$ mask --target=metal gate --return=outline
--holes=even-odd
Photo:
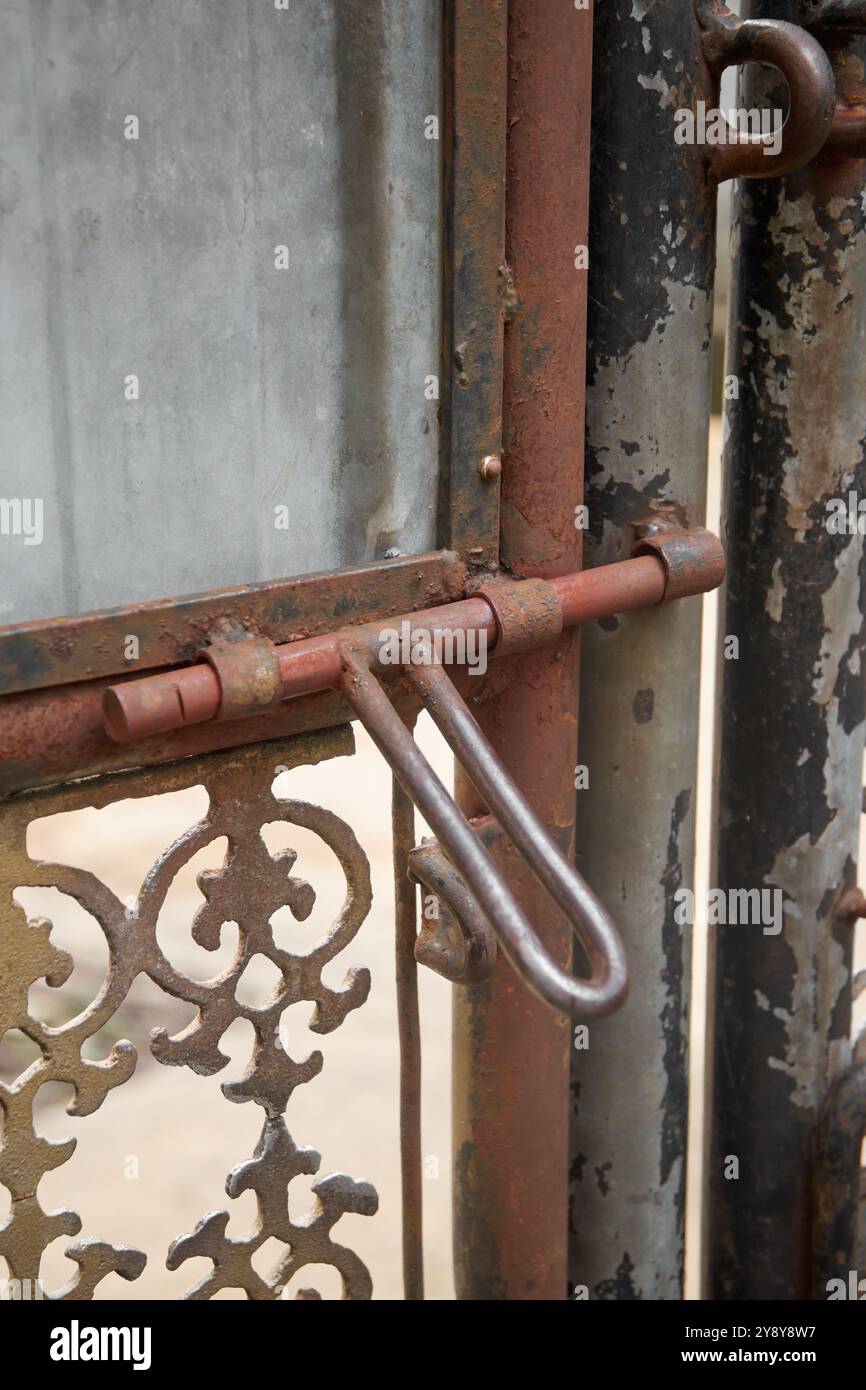
[[[296,1003],[312,1006],[311,1031],[329,1035],[368,999],[370,971],[354,962],[340,985],[329,967],[353,942],[372,904],[364,827],[274,788],[275,775],[353,753],[352,721],[362,723],[391,770],[404,1296],[424,1298],[419,965],[452,983],[454,1271],[458,1299],[682,1299],[685,1231],[690,992],[699,735],[701,596],[723,583],[725,553],[706,516],[718,187],[738,181],[727,399],[726,583],[720,631],[716,880],[720,894],[780,894],[779,932],[718,933],[712,982],[710,1125],[701,1202],[708,1297],[793,1298],[857,1266],[864,1071],[852,1040],[852,952],[863,742],[861,529],[827,528],[831,501],[856,495],[863,467],[864,23],[857,3],[759,0],[748,19],[706,0],[464,0],[94,4],[78,9],[47,1],[3,13],[3,308],[0,650],[0,1030],[26,1039],[35,1057],[0,1083],[0,1182],[11,1194],[0,1243],[10,1288],[86,1300],[108,1274],[139,1278],[146,1256],[44,1205],[38,1186],[74,1149],[39,1129],[40,1091],[51,1081],[72,1087],[71,1115],[93,1114],[136,1069],[136,1048],[122,1036],[93,1056],[139,977],[182,1004],[190,1020],[149,1039],[155,1061],[210,1077],[227,1066],[221,1038],[238,1018],[252,1029],[250,1062],[223,1095],[263,1111],[256,1149],[228,1174],[228,1197],[255,1194],[256,1222],[242,1237],[214,1210],[171,1244],[166,1263],[210,1262],[187,1296],[322,1297],[296,1275],[329,1265],[349,1300],[372,1296],[370,1271],[341,1234],[341,1218],[377,1213],[374,1185],[342,1172],[319,1176],[320,1155],[293,1137],[291,1096],[322,1071],[322,1054],[290,1055],[280,1021]],[[202,786],[207,812],[155,860],[130,903],[90,870],[37,858],[27,833],[42,818]],[[62,987],[75,963],[15,895],[32,887],[59,891],[96,921],[108,947],[105,981],[88,1006],[59,1024],[33,1005],[40,989]],[[201,874],[192,939],[211,952],[234,924],[238,950],[218,975],[198,980],[165,954],[158,923],[175,878],[203,847],[225,838],[222,867]],[[319,942],[288,950],[272,924],[278,912],[309,919],[317,893],[264,834],[275,823],[321,840],[340,866],[342,906]],[[705,138],[726,69],[746,66],[750,105],[786,111],[783,129]],[[419,714],[429,715],[456,760],[452,796],[413,737]],[[66,1251],[79,1270],[65,1287],[41,1290],[43,1252],[59,1237],[77,1237]],[[246,1002],[241,983],[253,959],[268,961],[275,982],[267,999]],[[297,1215],[289,1184],[313,1176],[311,1211]],[[729,1178],[731,1156],[750,1171],[747,1197]],[[257,1256],[272,1241],[282,1252],[267,1274]],[[415,810],[433,833],[416,843]]]

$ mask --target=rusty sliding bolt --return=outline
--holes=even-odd
[[[549,1007],[581,1021],[610,1014],[624,1000],[628,971],[619,932],[600,901],[552,840],[496,756],[440,663],[441,638],[449,636],[452,662],[461,651],[453,636],[473,634],[502,655],[522,651],[556,640],[564,626],[630,609],[652,606],[717,587],[725,573],[720,541],[706,530],[668,527],[639,539],[637,554],[629,561],[548,580],[493,577],[468,599],[425,611],[331,635],[279,646],[242,630],[219,627],[214,642],[195,666],[112,686],[105,692],[104,717],[110,735],[121,740],[211,718],[260,711],[289,696],[336,688],[343,693],[390,764],[396,778],[429,823],[455,873],[447,874],[440,860],[440,880],[458,916],[466,943],[462,957],[450,944],[422,942],[420,948],[454,976],[479,977],[493,957],[490,927],[515,971]],[[445,735],[464,770],[523,859],[564,912],[581,942],[589,969],[589,978],[575,978],[550,956],[487,851],[483,829],[477,834],[428,764],[374,673],[402,673]]]
[[[473,635],[497,656],[536,646],[553,639],[565,627],[635,609],[645,608],[717,587],[724,577],[724,555],[718,538],[702,528],[675,531],[641,543],[632,559],[547,580],[492,578],[476,594],[456,602],[339,632],[277,646],[253,633],[220,630],[195,664],[111,685],[102,697],[105,731],[119,743],[211,720],[251,715],[290,697],[340,688],[343,671],[341,648],[349,640],[369,651],[373,668],[383,670],[380,654],[383,628],[398,632],[410,647],[418,634]],[[233,652],[243,664],[242,678],[233,675]],[[243,689],[249,696],[244,707]]]
[[[565,911],[584,948],[591,972],[589,979],[574,978],[549,955],[479,839],[419,749],[372,670],[369,655],[362,643],[341,642],[342,690],[404,787],[432,829],[493,929],[511,965],[533,992],[552,1008],[578,1021],[598,1018],[613,1012],[624,1001],[628,980],[624,949],[614,922],[584,880],[559,851],[492,750],[442,667],[429,652],[429,664],[408,666],[405,671],[481,793],[489,800],[502,826],[547,889]]]

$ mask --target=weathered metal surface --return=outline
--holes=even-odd
[[[585,569],[572,576],[567,575],[552,578],[549,582],[561,596],[564,627],[601,618],[607,618],[639,608],[655,607],[664,601],[667,581],[666,567],[660,557],[647,554],[594,569]]]
[[[265,715],[224,723],[215,721],[140,740],[133,745],[118,744],[109,737],[104,728],[102,698],[112,679],[97,681],[5,697],[0,703],[0,795],[136,767],[147,767],[222,749],[250,745],[277,737],[329,728],[352,718],[350,707],[333,693],[301,699]]]
[[[778,153],[771,152],[759,138],[737,138],[707,147],[708,175],[717,183],[733,178],[771,178],[805,165],[820,150],[831,130],[836,97],[832,68],[821,45],[804,30],[790,23],[739,18],[714,0],[699,0],[697,8],[703,28],[703,51],[718,85],[724,67],[750,63],[773,65],[783,74],[788,88],[789,106]]]
[[[221,619],[216,625],[200,654],[215,675],[219,686],[219,701],[218,716],[222,719],[231,719],[264,712],[280,702],[282,695],[282,684],[277,649],[269,639],[250,632],[238,624]]]
[[[78,7],[52,3],[4,6],[0,20],[0,116],[4,133],[2,288],[5,322],[0,348],[2,496],[43,502],[42,543],[30,545],[23,534],[0,535],[0,601],[8,623],[382,558],[390,550],[416,554],[435,545],[439,405],[429,384],[439,374],[440,138],[441,7],[415,0],[317,0],[316,5],[212,4],[210,0],[103,0]]]
[[[635,527],[638,554],[648,552],[659,556],[665,567],[664,601],[669,602],[694,594],[696,580],[709,589],[717,588],[724,579],[726,564],[724,550],[717,536],[703,528],[684,530],[676,526],[662,513],[654,513],[644,522],[638,522]]]
[[[424,896],[425,911],[421,915],[420,927],[414,948],[415,960],[454,983],[464,984],[477,982],[490,976],[496,957],[496,937],[465,881],[449,861],[435,840],[425,840],[421,845],[412,849],[409,856],[409,873],[427,892]],[[481,834],[487,848],[491,848],[492,838],[502,833],[490,819],[483,826],[473,825],[472,829]]]
[[[108,610],[0,628],[0,695],[168,666],[193,660],[219,621],[232,621],[276,642],[296,641],[352,623],[362,623],[409,609],[444,603],[463,595],[467,570],[454,552],[440,551],[322,574],[312,574]]]
[[[107,679],[6,697],[0,701],[0,791],[6,792],[130,766],[151,764],[214,749],[252,743],[264,738],[327,727],[348,717],[346,704],[331,693],[298,695],[268,715],[215,723],[220,703],[219,682],[210,665],[202,663],[156,678],[130,679],[119,685]],[[665,598],[665,570],[659,558],[639,557],[595,572],[560,576],[550,580],[566,626],[602,615],[658,604]],[[366,640],[375,648],[381,642],[383,623],[374,623],[347,633],[280,646],[280,665],[286,693],[321,691],[340,679],[339,645],[345,635]],[[445,633],[483,632],[491,650],[495,650],[496,620],[487,602],[480,597],[387,619],[391,626],[405,622]],[[699,592],[719,582],[717,546],[695,534],[695,566],[689,576],[690,592]],[[394,693],[401,706],[412,702],[405,688]],[[117,744],[131,736],[139,739],[133,751]],[[486,683],[475,675],[469,685],[478,688]]]
[[[407,667],[406,676],[448,742],[464,772],[485,799],[511,842],[512,848],[562,910],[585,951],[589,975],[574,979],[545,947],[539,928],[544,918],[529,919],[487,851],[430,766],[376,678],[362,648],[344,643],[342,690],[464,880],[490,924],[508,961],[526,985],[552,1010],[576,1019],[602,1017],[620,1007],[627,987],[627,964],[614,921],[549,835],[489,745],[441,665],[433,659]]]
[[[679,1299],[682,1295],[687,1097],[687,1015],[691,933],[674,920],[675,890],[692,887],[701,605],[686,603],[590,624],[583,629],[579,763],[587,768],[588,786],[578,791],[577,862],[594,889],[620,916],[636,987],[616,1020],[591,1026],[587,1049],[573,1051],[570,1282],[594,1299]],[[626,557],[647,514],[659,511],[690,527],[704,521],[716,196],[706,168],[707,149],[674,142],[674,112],[715,102],[716,82],[703,54],[701,29],[694,7],[672,0],[637,6],[629,0],[607,0],[596,6],[590,222],[587,424],[587,564],[595,568]]]
[[[848,1286],[851,1271],[855,1271],[859,1291],[862,1272],[860,1241],[860,1211],[863,1173],[861,1156],[866,1128],[866,1058],[850,1065],[834,1083],[825,1098],[816,1131],[813,1200],[812,1298],[827,1299],[831,1279],[841,1280]]]
[[[400,1124],[402,1240],[404,1297],[408,1302],[424,1299],[422,1166],[421,1098],[422,1063],[416,957],[417,891],[409,869],[410,854],[414,841],[414,806],[395,776],[392,781],[392,833],[395,905],[395,958],[398,1028],[400,1052]]]
[[[840,154],[852,157],[860,157],[866,149],[866,105],[853,105],[849,107],[837,106],[830,133],[823,152]]]
[[[833,1083],[825,1097],[817,1125],[812,1200],[812,1297],[826,1299],[831,1295],[833,1279],[840,1281],[846,1297],[852,1297],[851,1284],[852,1271],[856,1285],[853,1296],[862,1297],[862,1273],[866,1266],[866,1168],[863,1164],[863,1148],[866,1137],[866,1022],[862,1023],[854,1041],[851,1063]],[[866,915],[866,899],[858,888],[841,899],[839,917],[851,927]],[[866,990],[866,971],[861,971],[854,979],[851,998],[852,1010]],[[838,1297],[839,1282],[834,1288]]]
[[[836,68],[843,62],[847,64],[846,52],[853,36],[866,34],[866,7],[861,0],[801,0],[797,13],[801,23],[808,26],[828,51]],[[822,152],[823,157],[832,153],[855,157],[866,155],[866,103],[863,99],[862,87],[856,76],[857,55],[853,53],[853,72],[843,75],[837,89],[837,102],[830,134]]]
[[[573,509],[582,502],[582,469],[585,272],[575,269],[576,246],[585,243],[592,13],[554,0],[513,0],[509,5],[509,35],[506,255],[512,304],[506,321],[501,543],[503,564],[514,574],[549,577],[578,569],[581,549]],[[455,1273],[458,1297],[469,1299],[558,1299],[566,1296],[565,1233],[569,1027],[522,988],[502,958],[489,981],[457,992],[454,1004]],[[473,690],[472,711],[499,757],[567,858],[571,851],[574,817],[576,639],[566,632],[554,644],[504,661],[483,696]],[[505,848],[496,860],[529,919],[536,923],[546,951],[566,970],[571,962],[571,935],[566,921],[517,855]],[[456,788],[462,810],[481,817],[489,808],[457,767]]]
[[[504,254],[507,0],[445,0],[445,70],[443,332],[440,531],[443,543],[456,548],[473,567],[496,567],[499,545],[500,469],[495,468],[502,448],[502,366],[504,319],[508,306],[509,278]]]
[[[668,522],[661,536],[658,521],[639,526],[640,548],[652,559],[637,557],[589,574],[580,571],[546,580],[485,579],[466,601],[395,617],[330,635],[277,646],[238,627],[220,622],[199,663],[109,687],[102,698],[106,732],[120,743],[215,719],[253,716],[285,699],[338,687],[342,677],[342,647],[345,641],[364,648],[376,672],[394,673],[429,642],[439,643],[444,664],[486,663],[489,647],[499,656],[534,649],[556,640],[564,626],[630,608],[681,599],[719,586],[724,574],[724,555],[719,539],[701,527],[685,531]]]
[[[299,697],[267,714],[224,723],[215,720],[124,744],[115,742],[105,731],[103,701],[110,679],[11,696],[0,702],[0,794],[136,767],[151,766],[219,749],[246,746],[277,737],[329,728],[353,717],[350,704],[335,691]],[[407,717],[420,703],[404,681],[392,681],[390,691],[391,699]],[[485,680],[458,670],[454,678],[474,690]]]
[[[517,584],[505,578],[494,578],[483,583],[475,592],[490,604],[496,619],[496,648],[499,655],[510,655],[516,652],[529,650],[556,640],[563,630],[563,611],[557,592],[552,585],[541,579],[524,580]]]
[[[866,8],[862,0],[803,0],[798,12],[801,22],[808,24],[823,37],[841,32],[845,43],[852,34],[866,32]]]
[[[222,1087],[228,1101],[257,1103],[265,1113],[262,1133],[254,1157],[231,1170],[225,1187],[230,1198],[252,1189],[258,1200],[258,1222],[248,1237],[227,1237],[228,1212],[212,1212],[172,1244],[165,1261],[172,1270],[193,1256],[207,1256],[214,1266],[186,1295],[201,1300],[225,1288],[243,1288],[251,1299],[276,1299],[293,1276],[307,1265],[331,1265],[340,1272],[345,1298],[369,1298],[370,1274],[354,1252],[334,1242],[331,1229],[344,1213],[375,1213],[378,1201],[372,1185],[335,1173],[316,1181],[314,1210],[297,1220],[290,1217],[286,1188],[297,1175],[316,1173],[321,1158],[311,1148],[296,1149],[282,1118],[294,1089],[319,1074],[323,1058],[318,1051],[299,1064],[283,1050],[279,1022],[285,1009],[305,999],[316,1005],[309,1026],[316,1033],[330,1033],[368,997],[370,972],[353,966],[337,991],[322,981],[322,969],[350,944],[370,909],[369,865],[351,829],[327,810],[274,795],[271,788],[276,766],[291,767],[353,752],[351,730],[342,727],[325,735],[280,742],[163,769],[9,799],[0,804],[0,904],[4,967],[0,992],[0,1030],[19,1028],[42,1053],[11,1085],[0,1084],[4,1123],[0,1178],[12,1195],[11,1214],[0,1230],[0,1249],[14,1278],[37,1280],[42,1252],[56,1236],[77,1234],[81,1220],[69,1209],[46,1214],[36,1193],[41,1177],[70,1158],[75,1140],[47,1144],[34,1130],[32,1105],[45,1082],[67,1082],[75,1089],[68,1113],[87,1116],[133,1073],[137,1058],[131,1042],[119,1041],[104,1062],[82,1058],[81,1046],[118,1012],[135,977],[143,973],[166,992],[197,1007],[197,1019],[175,1037],[156,1029],[150,1047],[157,1061],[213,1076],[229,1061],[219,1048],[220,1037],[236,1018],[248,1019],[256,1033],[253,1052],[245,1076]],[[31,861],[26,852],[26,830],[31,819],[85,806],[102,807],[122,798],[150,795],[202,783],[211,798],[207,815],[171,845],[147,873],[134,907],[127,907],[92,873],[69,866]],[[12,895],[19,886],[51,886],[70,896],[97,920],[109,947],[108,975],[97,999],[70,1023],[51,1027],[29,1012],[28,989],[39,978],[59,987],[72,971],[73,959],[52,945],[49,920],[29,921]],[[198,850],[222,835],[230,843],[223,868],[198,875],[205,899],[192,924],[193,937],[203,948],[216,949],[224,921],[238,922],[238,952],[231,966],[210,982],[193,981],[172,968],[156,940],[157,917],[174,877]],[[303,955],[277,947],[269,918],[285,905],[299,921],[307,919],[316,900],[313,887],[293,874],[296,852],[269,853],[259,832],[263,825],[277,820],[311,830],[334,852],[346,881],[346,896],[338,917],[325,937]],[[85,1241],[71,1248],[82,1275],[49,1297],[89,1298],[98,1279],[114,1270],[134,1279],[145,1263],[141,1252]],[[235,990],[249,960],[263,954],[280,972],[272,997],[259,1007],[239,1003]],[[256,1272],[250,1259],[272,1236],[287,1247],[267,1278]],[[297,1297],[320,1297],[306,1288]]]
[[[808,1296],[812,1283],[812,1206],[816,1129],[823,1099],[850,1059],[851,924],[837,910],[854,882],[864,740],[863,619],[864,544],[858,529],[828,530],[831,500],[866,495],[866,426],[866,218],[862,197],[866,164],[828,149],[807,169],[780,182],[754,182],[740,187],[734,229],[735,277],[728,372],[738,376],[739,396],[729,402],[725,466],[729,576],[722,632],[739,638],[739,660],[722,661],[717,883],[720,888],[761,888],[779,893],[783,919],[779,935],[765,935],[758,927],[716,930],[713,1121],[710,1150],[709,1297],[787,1299]],[[842,101],[863,102],[865,47],[842,36],[830,48]],[[745,101],[781,105],[779,85],[769,73],[750,73],[744,85]],[[809,18],[792,0],[760,0],[750,11],[760,17]],[[725,1155],[738,1156],[740,1181],[725,1181]]]
[[[414,639],[428,640],[430,633],[451,634],[452,656],[459,651],[453,636],[473,632],[484,645],[495,641],[496,623],[490,608],[485,600],[473,597],[465,601],[415,613],[391,615],[374,623],[291,644],[282,644],[273,650],[278,663],[282,697],[288,698],[338,687],[342,676],[341,646],[348,640],[368,650],[377,669],[399,670],[400,662],[392,659],[391,647],[412,649]],[[106,730],[120,742],[219,717],[222,698],[219,679],[199,664],[111,687],[103,698]],[[201,689],[205,677],[209,686]]]

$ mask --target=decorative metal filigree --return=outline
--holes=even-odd
[[[82,1046],[117,1013],[137,975],[144,973],[168,993],[197,1007],[196,1018],[175,1037],[162,1028],[151,1033],[151,1051],[160,1062],[211,1076],[228,1064],[219,1040],[236,1018],[249,1019],[256,1038],[244,1077],[221,1088],[228,1100],[261,1105],[266,1119],[254,1157],[231,1171],[225,1188],[232,1199],[251,1189],[258,1199],[257,1227],[244,1239],[227,1238],[228,1211],[212,1212],[172,1245],[166,1262],[172,1270],[192,1256],[209,1256],[214,1269],[185,1296],[206,1299],[222,1288],[239,1288],[255,1299],[277,1299],[291,1278],[308,1264],[331,1265],[341,1273],[344,1298],[370,1298],[371,1276],[357,1255],[332,1240],[332,1229],[343,1213],[375,1213],[378,1200],[373,1186],[336,1173],[315,1182],[316,1209],[294,1221],[289,1214],[289,1185],[297,1175],[317,1173],[321,1157],[311,1148],[296,1148],[282,1117],[294,1089],[322,1070],[321,1052],[297,1063],[282,1048],[279,1022],[285,1009],[302,1000],[315,1004],[310,1029],[328,1034],[368,997],[370,978],[367,969],[352,968],[339,991],[322,982],[322,969],[353,940],[371,905],[369,864],[350,827],[326,810],[273,795],[275,766],[291,767],[354,751],[351,730],[346,728],[153,769],[10,798],[0,806],[0,1034],[17,1028],[39,1047],[41,1055],[11,1085],[0,1084],[3,1125],[0,1180],[12,1192],[12,1212],[0,1231],[0,1247],[13,1279],[36,1283],[43,1251],[57,1236],[78,1234],[81,1220],[70,1210],[46,1213],[36,1192],[42,1176],[70,1159],[76,1141],[49,1142],[33,1129],[33,1102],[47,1081],[71,1083],[75,1093],[66,1113],[79,1116],[95,1112],[110,1090],[130,1078],[137,1056],[131,1042],[119,1041],[104,1062],[82,1057]],[[199,785],[207,787],[209,812],[159,856],[145,878],[135,908],[126,907],[94,874],[79,868],[30,860],[26,850],[27,825],[38,816]],[[54,887],[75,900],[98,921],[109,947],[109,972],[98,996],[81,1015],[58,1028],[31,1016],[27,992],[38,979],[59,988],[70,976],[73,960],[51,943],[51,923],[43,918],[29,920],[12,895],[18,887]],[[238,950],[230,967],[213,980],[197,983],[173,969],[156,940],[157,918],[175,874],[205,845],[224,835],[228,844],[223,867],[197,876],[205,900],[192,922],[193,939],[208,950],[218,948],[222,924],[233,921],[239,928]],[[310,885],[292,874],[296,852],[269,853],[260,828],[278,820],[314,831],[336,854],[346,881],[346,900],[328,935],[306,954],[293,954],[277,946],[269,919],[285,905],[299,921],[310,916],[316,897]],[[134,1280],[145,1266],[143,1252],[87,1239],[66,1249],[80,1271],[54,1298],[89,1299],[100,1280],[112,1272]],[[258,1007],[238,1002],[235,989],[249,961],[260,954],[279,970],[279,980],[267,1002]],[[273,1236],[288,1247],[269,1277],[260,1276],[250,1262],[256,1251]],[[296,1297],[319,1298],[317,1291],[305,1288]]]

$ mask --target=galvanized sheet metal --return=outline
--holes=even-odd
[[[0,14],[0,116],[5,142],[0,188],[4,224],[0,280],[5,326],[0,348],[0,497],[44,500],[42,544],[26,544],[23,534],[0,535],[0,622],[8,623],[319,569],[431,548],[435,538],[438,404],[431,381],[439,371],[439,144],[426,117],[439,115],[440,6],[432,0],[323,0],[315,5],[214,5],[202,0],[70,4],[41,0]],[[125,400],[125,380],[138,377],[140,399]],[[128,115],[139,120],[138,140],[124,138]],[[278,246],[288,247],[289,269],[274,267]],[[278,506],[289,508],[287,529],[275,526]]]

